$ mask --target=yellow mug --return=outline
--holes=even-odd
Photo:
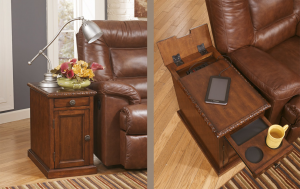
[[[285,131],[288,129],[288,125],[286,125],[282,127],[279,125],[275,125],[277,124],[270,126],[268,130],[268,133],[266,141],[267,146],[273,149],[275,149],[279,147],[285,135]]]

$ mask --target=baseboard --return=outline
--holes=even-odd
[[[14,121],[22,120],[23,119],[30,118],[30,108],[25,109],[19,110],[3,113],[0,114],[0,124],[6,123]]]

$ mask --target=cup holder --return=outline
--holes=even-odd
[[[254,147],[250,147],[246,150],[245,155],[246,159],[250,162],[252,163],[256,163],[260,162],[263,158],[264,155],[262,150],[260,148],[253,146]]]

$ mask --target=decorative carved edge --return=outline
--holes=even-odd
[[[67,92],[55,93],[49,93],[41,88],[36,86],[37,85],[34,85],[30,83],[27,84],[27,85],[34,90],[41,93],[45,94],[47,97],[52,98],[66,97],[83,96],[93,96],[97,94],[97,92],[93,90],[89,89],[87,90],[89,91],[77,91],[69,92],[65,91]]]
[[[225,136],[228,132],[233,130],[247,121],[258,115],[264,111],[265,110],[271,107],[271,106],[255,89],[245,78],[243,75],[241,75],[239,71],[231,64],[225,59],[222,59],[225,61],[237,72],[252,89],[264,100],[266,104],[256,110],[250,114],[239,120],[233,124],[228,126],[227,128],[221,131],[218,131],[215,126],[211,123],[203,111],[196,102],[188,91],[184,86],[180,80],[178,80],[180,86],[184,91],[196,108],[198,112],[203,118],[204,120],[207,124],[212,130],[213,132],[217,137],[218,138]],[[216,63],[219,61],[215,62]]]

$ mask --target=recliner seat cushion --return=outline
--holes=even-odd
[[[300,37],[296,36],[293,37],[274,47],[268,51],[266,52],[268,53],[272,56],[278,61],[300,76]]]

